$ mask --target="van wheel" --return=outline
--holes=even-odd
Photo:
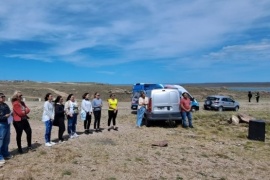
[[[150,127],[151,125],[150,119],[149,121],[148,118],[144,118],[145,125],[146,127]]]
[[[196,107],[194,106],[192,106],[191,109],[192,112],[195,112],[196,111]]]
[[[237,111],[239,110],[239,107],[237,105],[234,110]]]
[[[170,120],[166,121],[168,122],[168,126],[171,128],[177,127],[177,125],[176,121]]]

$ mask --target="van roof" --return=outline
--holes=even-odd
[[[186,92],[188,92],[185,88],[179,85],[175,85],[167,84],[163,86],[168,89],[177,89],[183,93]]]

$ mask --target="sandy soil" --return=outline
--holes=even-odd
[[[141,128],[135,128],[136,116],[130,109],[130,102],[119,102],[119,113],[117,119],[117,125],[120,131],[107,131],[107,106],[103,108],[102,114],[101,127],[105,129],[100,133],[94,133],[89,135],[83,134],[83,125],[82,121],[78,120],[77,130],[81,137],[74,139],[69,139],[65,144],[58,144],[52,147],[44,147],[44,124],[40,121],[43,102],[26,102],[31,109],[30,118],[33,134],[33,145],[37,151],[25,153],[21,155],[17,154],[15,135],[14,127],[12,125],[10,149],[15,158],[7,161],[5,165],[0,169],[0,179],[111,179],[197,179],[269,179],[270,161],[270,148],[269,132],[267,132],[265,142],[247,140],[246,136],[248,132],[248,125],[242,124],[235,126],[228,124],[226,119],[236,112],[224,112],[220,113],[202,110],[194,113],[194,129],[184,129],[180,126],[171,128],[167,123],[157,123],[152,127],[148,128],[144,126]],[[247,103],[244,99],[241,103],[240,113],[241,112],[260,116],[255,112],[265,113],[265,115],[259,117],[269,117],[270,103],[266,100],[259,103]],[[163,147],[150,146],[152,143],[162,140],[168,140],[168,147]],[[57,127],[53,127],[52,134],[52,138],[57,142]],[[22,144],[26,147],[25,134],[23,134],[23,140]],[[93,118],[90,129],[93,129]],[[265,120],[269,123],[269,119]]]

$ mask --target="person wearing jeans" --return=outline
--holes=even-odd
[[[67,115],[68,123],[68,133],[70,138],[75,138],[80,136],[76,133],[77,118],[78,114],[78,104],[75,100],[75,98],[73,94],[69,94],[66,101],[65,106],[64,108]]]
[[[16,91],[13,96],[12,98],[13,114],[13,125],[16,131],[16,138],[18,149],[19,154],[23,153],[22,147],[21,144],[21,139],[23,131],[25,131],[28,145],[27,150],[34,151],[31,144],[32,138],[32,130],[31,128],[28,120],[29,118],[27,114],[30,113],[30,109],[28,108],[23,100],[23,96],[21,92],[20,91]]]
[[[11,115],[11,112],[9,107],[5,102],[5,95],[2,93],[0,93],[0,165],[2,165],[5,163],[5,159],[9,159],[12,157],[9,152],[8,148],[10,141],[10,125],[8,121],[8,119]]]
[[[51,134],[52,126],[52,122],[54,119],[55,112],[54,111],[54,106],[52,102],[53,98],[52,94],[51,93],[47,93],[44,98],[45,102],[44,104],[43,111],[42,121],[44,122],[45,126],[45,146],[49,147],[55,144],[55,143],[51,141]]]
[[[136,126],[139,127],[141,127],[142,123],[142,120],[144,116],[144,114],[147,108],[149,101],[148,97],[145,96],[145,92],[143,90],[140,94],[139,102],[138,103],[137,118]]]
[[[192,120],[191,107],[190,102],[191,104],[190,98],[189,100],[188,94],[184,92],[182,95],[183,98],[180,101],[180,107],[182,119],[182,126],[185,128],[189,128],[187,127],[193,128]],[[186,119],[187,116],[189,124],[187,124]]]

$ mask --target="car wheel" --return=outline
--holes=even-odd
[[[218,109],[219,112],[222,112],[223,111],[223,107],[221,105]]]
[[[237,111],[239,110],[239,106],[236,106],[234,110]]]
[[[195,112],[196,111],[196,107],[194,106],[192,106],[191,109],[192,112]]]

